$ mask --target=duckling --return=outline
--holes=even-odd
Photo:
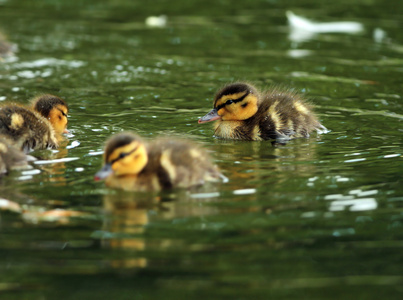
[[[49,94],[44,94],[36,97],[31,100],[32,106],[34,110],[50,121],[54,129],[56,134],[69,133],[67,129],[68,119],[68,106],[66,102],[62,99],[56,96]]]
[[[0,176],[1,176],[7,173],[12,169],[16,168],[25,167],[27,166],[27,162],[28,160],[26,155],[20,150],[16,148],[12,145],[12,141],[5,137],[0,135]]]
[[[15,104],[11,104],[0,107],[0,134],[4,135],[12,139],[15,146],[25,152],[35,149],[57,148],[61,133],[66,132],[68,107],[66,103],[61,99],[55,96],[45,94],[35,98],[32,102],[32,108],[25,107]]]
[[[206,152],[192,144],[186,141],[163,138],[158,139],[149,143],[143,142],[140,137],[129,132],[124,132],[112,136],[106,143],[104,154],[104,166],[95,176],[96,181],[106,178],[106,185],[111,187],[120,188],[126,190],[149,191],[154,191],[165,190],[173,188],[188,188],[194,186],[201,185],[207,181],[217,181],[223,177],[215,166],[211,162]]]
[[[323,125],[322,126],[312,111],[312,106],[303,99],[301,95],[293,92],[276,88],[266,92],[260,92],[253,86],[247,83],[241,82],[237,82],[225,86],[216,93],[214,100],[214,108],[207,114],[198,120],[198,124],[212,121],[216,121],[215,126],[215,136],[219,138],[241,140],[271,140],[271,139],[284,141],[296,137],[309,137],[310,132],[314,130],[319,132],[327,130]]]
[[[0,32],[0,63],[3,59],[1,58],[6,57],[8,57],[14,55],[18,48],[17,45],[10,43],[4,35]]]

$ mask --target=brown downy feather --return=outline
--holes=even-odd
[[[16,147],[26,152],[35,149],[57,148],[58,144],[53,128],[49,121],[38,113],[30,110],[21,106],[12,104],[0,107],[0,134],[4,135],[11,139]]]

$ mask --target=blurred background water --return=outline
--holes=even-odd
[[[0,214],[0,299],[221,299],[401,299],[403,292],[403,230],[402,144],[403,4],[395,1],[361,0],[353,2],[252,0],[236,3],[229,1],[110,1],[0,0],[0,39],[5,53],[0,62],[0,103],[14,102],[25,103],[37,93],[53,93],[65,99],[70,105],[69,128],[72,132],[66,144],[57,151],[37,151],[31,154],[41,159],[29,171],[15,171],[0,180],[0,198],[11,200]],[[230,182],[187,191],[153,194],[115,191],[93,181],[93,175],[101,166],[103,143],[112,133],[130,129],[147,138],[166,135],[190,138],[207,148]],[[220,86],[233,80],[248,80],[263,89],[275,84],[290,86],[312,100],[322,122],[331,132],[308,139],[296,139],[281,147],[273,147],[270,142],[217,141],[209,124],[198,125],[196,120],[211,109],[213,95]],[[320,33],[295,31],[287,22],[286,11],[316,22],[353,21],[362,25],[363,30],[355,33]]]

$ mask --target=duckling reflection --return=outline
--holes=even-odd
[[[7,173],[13,169],[28,168],[28,159],[27,155],[12,145],[12,141],[6,137],[0,135],[0,176],[1,176]]]
[[[126,269],[137,268],[143,268],[147,266],[147,259],[136,254],[145,250],[146,244],[143,236],[145,229],[145,225],[149,224],[148,210],[156,205],[159,201],[155,198],[147,199],[147,201],[141,201],[134,194],[119,190],[115,192],[117,193],[105,195],[103,201],[103,208],[106,216],[104,220],[103,231],[109,233],[101,239],[101,243],[102,247],[106,248],[126,250],[131,250],[135,251],[133,256],[126,256],[120,259],[111,259],[109,262],[113,268],[122,268]]]
[[[216,167],[212,163],[209,157],[205,151],[186,141],[163,138],[157,139],[149,143],[145,143],[137,136],[128,132],[124,132],[113,136],[107,141],[104,154],[104,167],[95,176],[95,180],[106,179],[106,185],[111,187],[120,188],[125,190],[152,191],[168,190],[174,188],[187,188],[204,184],[206,182],[214,182],[219,181],[222,176]]]
[[[64,100],[56,96],[46,94],[39,96],[32,101],[32,107],[26,107],[15,104],[7,104],[0,107],[0,134],[4,135],[11,139],[16,147],[26,152],[36,149],[46,149],[48,148],[55,149],[59,146],[59,142],[62,138],[61,134],[67,132],[67,119],[68,107]]]
[[[274,88],[269,91],[262,92],[258,91],[255,87],[247,83],[237,82],[225,86],[216,93],[214,100],[214,108],[207,114],[203,117],[199,119],[198,123],[203,123],[215,121],[215,136],[224,139],[229,139],[255,141],[269,140],[286,141],[292,138],[301,137],[309,138],[311,132],[315,130],[318,132],[326,131],[326,128],[320,123],[315,115],[312,111],[312,106],[300,95],[294,92],[278,88]]]
[[[244,189],[251,188],[264,188],[269,182],[273,184],[284,182],[290,179],[290,174],[298,174],[298,176],[309,176],[316,172],[317,165],[309,162],[317,160],[317,141],[307,141],[303,139],[295,139],[289,142],[285,145],[279,145],[271,147],[271,141],[264,141],[259,143],[239,142],[218,139],[210,148],[215,152],[215,156],[218,162],[218,166],[226,170],[226,174],[231,174],[228,187],[236,189],[241,185]]]
[[[39,159],[44,160],[61,160],[56,163],[46,163],[36,166],[45,172],[49,175],[44,180],[55,183],[57,185],[61,186],[66,185],[66,163],[62,160],[68,156],[68,149],[64,148],[60,148],[56,151],[48,152],[39,154],[41,155]],[[33,154],[38,154],[34,152]]]
[[[169,221],[180,218],[190,218],[194,217],[199,218],[210,215],[217,214],[224,209],[208,205],[203,205],[196,199],[192,198],[192,194],[187,190],[179,190],[172,192],[163,192],[157,195],[152,193],[135,192],[120,190],[114,190],[103,197],[103,207],[105,216],[102,229],[104,233],[101,239],[101,246],[105,248],[125,251],[126,255],[109,261],[111,267],[125,270],[144,268],[150,265],[151,261],[147,260],[142,254],[146,251],[154,248],[159,251],[162,249],[169,249],[177,246],[180,241],[171,239],[164,236],[160,237],[155,236],[151,242],[145,235],[148,226],[147,225],[154,222]],[[203,199],[203,203],[216,200],[215,199]],[[200,187],[196,189],[202,190],[206,187]],[[212,186],[215,192],[215,186]]]

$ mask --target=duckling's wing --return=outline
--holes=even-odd
[[[207,181],[215,181],[219,180],[221,174],[218,170],[212,163],[206,152],[193,144],[179,140],[169,141],[165,139],[153,146],[160,148],[160,154],[159,159],[160,169],[158,173],[160,183],[162,186],[177,187],[188,187],[196,185],[200,185]]]

